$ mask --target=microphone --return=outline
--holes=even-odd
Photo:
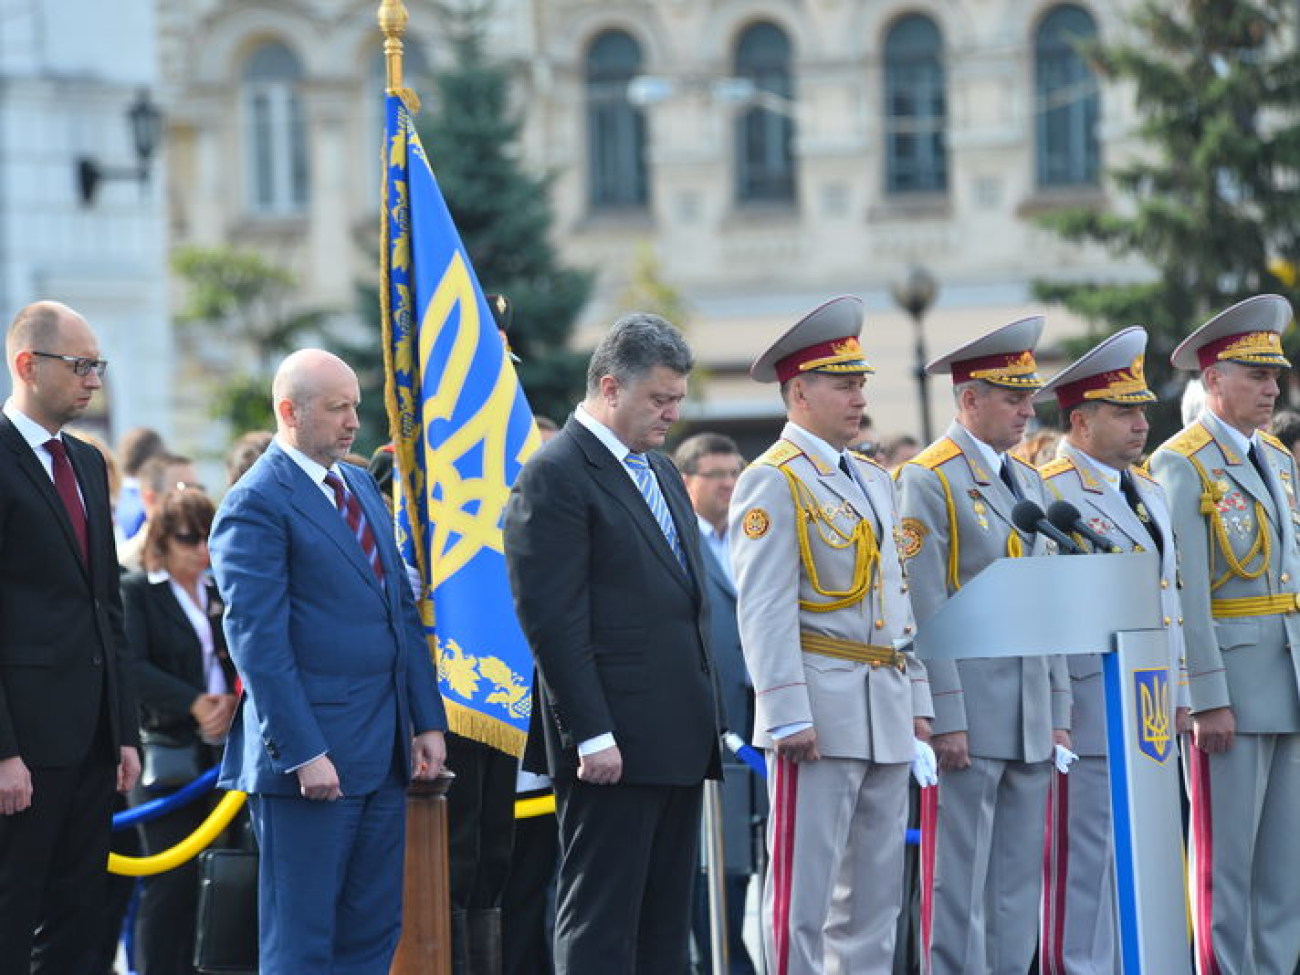
[[[1074,532],[1090,543],[1096,552],[1120,553],[1121,549],[1106,536],[1090,528],[1082,518],[1078,509],[1070,502],[1058,499],[1049,505],[1046,512],[1048,520],[1060,530],[1067,533]]]
[[[1082,554],[1081,550],[1068,536],[1049,521],[1040,507],[1031,500],[1023,500],[1015,505],[1012,511],[1012,521],[1019,530],[1028,534],[1039,533],[1055,542],[1063,554]]]

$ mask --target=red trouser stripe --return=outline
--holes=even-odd
[[[922,971],[928,973],[931,969],[930,957],[933,915],[933,891],[937,830],[937,820],[939,785],[922,788],[920,795],[920,817],[921,831],[920,854],[920,917],[921,961]]]
[[[1069,776],[1054,771],[1048,802],[1043,859],[1043,905],[1042,909],[1040,959],[1041,975],[1067,975],[1063,958],[1066,909],[1066,890],[1069,866]]]
[[[776,758],[775,769],[771,863],[773,940],[775,975],[789,975],[791,890],[793,875],[798,775],[798,764],[783,758]]]
[[[1194,933],[1197,968],[1200,975],[1220,975],[1213,944],[1212,930],[1213,910],[1213,828],[1211,794],[1210,755],[1194,745],[1188,748],[1189,786],[1192,841],[1195,866],[1194,887]]]

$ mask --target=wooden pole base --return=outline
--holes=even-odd
[[[415,780],[408,787],[403,899],[403,924],[402,933],[389,975],[451,975],[450,903],[447,864],[448,835],[446,794],[455,776],[445,768],[435,780]]]

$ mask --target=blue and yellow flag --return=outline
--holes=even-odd
[[[512,483],[540,441],[529,406],[401,95],[387,96],[381,299],[383,309],[387,407],[395,439],[398,542],[409,565],[417,566],[425,589],[421,609],[452,731],[517,755],[522,752],[531,704],[531,656],[515,615],[503,553],[502,516]]]

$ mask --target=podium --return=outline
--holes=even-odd
[[[913,648],[921,659],[936,660],[1103,652],[1119,930],[1123,975],[1191,975],[1173,699],[1176,676],[1170,674],[1168,645],[1159,603],[1157,556],[1152,552],[1001,559],[989,566],[949,599],[934,616],[919,627]]]

